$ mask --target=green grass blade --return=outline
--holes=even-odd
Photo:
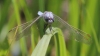
[[[32,55],[30,56],[45,56],[46,52],[47,49],[51,38],[55,33],[57,33],[56,29],[57,30],[56,28],[53,28],[54,32],[51,33],[51,30],[50,32],[48,28],[46,31],[46,33],[47,34],[43,35],[42,39],[41,39],[32,53]]]
[[[56,56],[70,56],[68,50],[67,52],[66,47],[64,37],[60,29],[58,29],[58,34],[57,32],[55,40],[56,50]]]
[[[70,55],[68,53],[70,53],[66,51],[66,48],[63,35],[60,29],[58,28],[53,28],[53,31],[55,31],[51,33],[48,28],[47,33],[48,34],[43,35],[42,39],[40,40],[36,47],[31,56],[45,56],[46,52],[47,49],[51,38],[55,33],[56,35],[55,42],[56,46],[56,48],[57,56],[66,56],[68,54],[68,56]],[[57,33],[58,34],[56,34],[56,33]]]
[[[100,54],[100,48],[98,39],[97,34],[95,28],[93,24],[94,19],[95,20],[94,16],[95,18],[95,14],[96,10],[95,12],[96,8],[97,0],[93,1],[91,1],[88,5],[86,11],[88,20],[90,24],[91,29],[93,34],[93,38],[98,51]],[[92,6],[92,7],[91,8],[91,6]]]
[[[78,1],[73,0],[71,2],[70,0],[69,7],[70,12],[69,15],[70,13],[69,19],[70,17],[69,21],[71,25],[77,28],[78,28],[79,24],[78,26],[79,22],[79,18],[80,14],[79,16],[80,12],[79,3],[78,2],[80,1],[76,0]],[[79,45],[75,40],[73,40],[69,42],[70,46],[69,44],[70,48],[70,51],[72,56],[78,56],[78,52],[79,54],[80,52],[79,48],[80,50]],[[74,36],[72,36],[72,39],[74,39]],[[78,49],[77,50],[77,48],[78,48]]]
[[[22,24],[21,23],[19,10],[21,9],[18,7],[18,5],[17,0],[12,0],[13,5],[15,14],[16,20],[18,25]],[[22,53],[22,55],[24,55],[28,52],[26,52],[26,47],[25,38],[24,37],[20,39],[20,45]],[[20,28],[20,30],[21,30],[21,29]]]

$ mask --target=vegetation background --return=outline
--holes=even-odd
[[[42,56],[43,52],[45,56],[100,56],[100,24],[100,0],[0,0],[0,56],[4,55],[5,56],[12,56],[16,54],[16,55],[21,56],[28,56],[33,55],[34,51],[34,47],[35,48],[37,44],[40,39],[41,38],[37,38],[38,36],[37,32],[34,28],[32,32],[36,34],[32,34],[30,35],[34,36],[31,40],[31,42],[25,41],[23,37],[19,42],[21,44],[16,44],[11,48],[11,47],[7,38],[8,31],[14,27],[14,26],[19,25],[24,22],[29,21],[36,18],[38,16],[37,13],[39,11],[52,11],[52,12],[60,17],[71,25],[84,31],[90,34],[92,38],[92,43],[88,45],[83,43],[77,42],[74,40],[73,40],[69,42],[64,40],[63,41],[64,37],[56,38],[57,39],[52,38],[48,43],[51,43],[46,47],[40,48],[43,45],[47,44],[45,43],[40,43],[41,45],[37,48],[39,48],[36,53],[34,54],[38,55],[38,54]],[[43,51],[47,49],[45,48],[48,48],[47,51]],[[40,33],[42,33],[41,30]],[[31,44],[31,45],[29,44],[30,42]],[[43,50],[41,51],[40,49],[41,49]],[[36,27],[35,25],[34,27]],[[40,27],[42,27],[41,25]],[[10,51],[10,47],[11,49]],[[40,51],[40,54],[39,52]]]

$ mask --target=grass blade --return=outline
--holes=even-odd
[[[66,49],[66,47],[64,37],[60,29],[58,29],[58,34],[57,32],[55,40],[56,50],[56,56],[69,56],[69,53]]]
[[[45,56],[46,52],[47,49],[51,38],[55,33],[57,33],[56,29],[57,31],[57,28],[53,28],[54,32],[50,33],[52,32],[48,29],[46,31],[47,34],[43,35],[42,39],[41,39],[32,53],[32,55],[30,56]]]

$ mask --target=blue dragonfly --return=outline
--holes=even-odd
[[[44,13],[40,11],[38,11],[38,15],[40,15],[34,20],[32,20],[28,22],[22,24],[16,27],[15,27],[8,32],[10,33],[14,32],[13,33],[15,32],[16,33],[15,37],[17,41],[18,40],[22,37],[27,37],[28,35],[28,38],[31,33],[31,29],[30,31],[31,27],[36,23],[34,22],[38,22],[41,18],[45,23],[44,28],[48,26],[48,28],[51,30],[49,31],[53,30],[52,27],[57,27],[61,29],[62,29],[63,32],[67,32],[63,34],[65,35],[64,36],[68,38],[69,40],[71,36],[72,37],[73,36],[76,41],[83,42],[88,44],[91,43],[91,36],[90,35],[86,33],[81,30],[74,27],[69,24],[58,16],[49,11],[45,11]],[[20,31],[17,31],[18,30]]]

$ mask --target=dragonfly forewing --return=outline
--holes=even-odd
[[[64,30],[61,31],[65,31],[66,29],[67,33],[68,34],[64,34],[68,36],[64,36],[68,38],[74,37],[75,40],[81,42],[85,42],[83,43],[90,44],[92,41],[92,39],[90,35],[84,32],[83,31],[72,26],[59,17],[58,16],[54,14],[55,20],[55,22],[60,22],[56,24],[58,24],[57,28],[58,27],[59,27]]]
[[[42,16],[42,15],[36,18],[36,19],[22,24],[16,27],[14,27],[14,28],[10,30],[8,35],[14,34],[13,35],[15,36],[10,36],[9,39],[13,39],[18,40],[22,37],[30,37],[31,31],[31,27],[35,25],[32,25],[39,20]]]

